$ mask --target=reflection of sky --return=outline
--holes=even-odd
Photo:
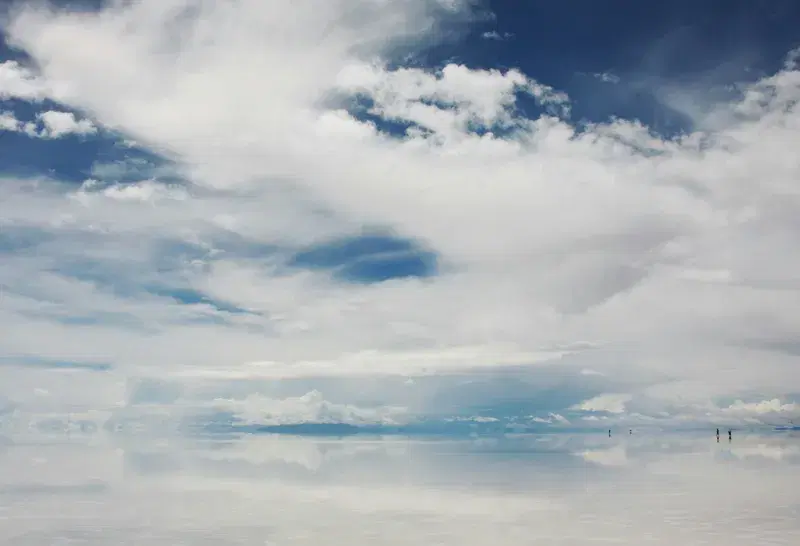
[[[800,539],[800,490],[787,486],[800,479],[800,442],[791,435],[738,436],[730,443],[703,436],[637,434],[611,439],[598,435],[521,436],[482,440],[335,439],[280,436],[243,436],[238,438],[150,441],[135,437],[93,436],[89,439],[44,437],[11,438],[0,445],[0,542],[10,544],[482,544],[582,544],[605,543],[656,544],[797,544]]]

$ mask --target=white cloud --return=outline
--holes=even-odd
[[[6,131],[9,132],[21,132],[33,137],[39,136],[37,133],[35,124],[30,122],[25,122],[18,120],[13,112],[5,111],[0,113],[0,132]]]
[[[620,414],[626,412],[626,405],[633,397],[627,394],[604,394],[585,401],[571,408],[577,410],[595,412],[604,412],[616,414]]]
[[[759,414],[759,415],[771,413],[790,413],[800,411],[800,405],[793,403],[783,403],[778,399],[773,399],[750,403],[745,403],[740,400],[738,400],[723,410],[727,412],[737,412]]]
[[[470,124],[491,129],[496,126],[503,128],[514,125],[513,110],[518,93],[525,93],[548,105],[563,106],[568,99],[565,95],[529,79],[518,71],[474,70],[463,65],[447,64],[438,75],[421,69],[388,70],[381,66],[354,64],[343,68],[337,79],[337,89],[342,92],[369,96],[375,104],[369,111],[386,119],[414,123],[418,129],[431,132],[430,142],[441,145],[465,144],[475,139],[470,130]]]
[[[577,359],[576,376],[627,396],[591,398],[577,408],[621,415],[639,403],[642,416],[672,411],[677,396],[691,397],[682,406],[709,404],[720,397],[789,397],[800,390],[795,362],[800,318],[796,311],[799,167],[793,145],[800,131],[800,72],[790,67],[745,89],[743,99],[715,107],[714,123],[678,139],[665,140],[638,123],[620,120],[579,130],[566,118],[566,96],[518,70],[487,71],[453,63],[436,72],[419,68],[390,68],[397,57],[447,35],[439,30],[470,19],[471,2],[452,2],[446,10],[431,0],[366,3],[302,1],[276,5],[253,0],[204,4],[186,12],[184,0],[146,0],[91,13],[52,12],[29,4],[16,13],[6,29],[11,41],[31,56],[41,75],[10,62],[2,65],[0,92],[5,97],[54,100],[94,120],[80,120],[64,111],[41,117],[49,137],[108,127],[174,161],[187,187],[168,186],[147,178],[128,185],[100,182],[77,189],[49,180],[4,180],[0,204],[4,241],[28,250],[3,255],[2,350],[12,356],[113,362],[118,376],[172,376],[188,383],[216,376],[220,385],[243,378],[349,376],[359,386],[398,375],[473,374],[500,367],[534,365],[560,372],[565,357]],[[399,280],[370,286],[345,284],[323,271],[286,270],[284,252],[378,225],[440,254],[440,276],[424,280]],[[355,98],[383,119],[417,126],[400,138],[347,113]],[[194,290],[249,312],[239,314],[202,301],[185,306],[163,294],[171,289]],[[519,93],[533,96],[550,115],[525,120],[515,107]],[[583,339],[599,340],[601,349],[560,349]],[[24,395],[3,389],[12,401]]]
[[[40,100],[46,96],[48,90],[44,82],[31,70],[22,66],[16,61],[6,61],[0,64],[0,100],[12,99],[35,100]]]
[[[532,418],[531,421],[536,423],[547,424],[553,424],[555,423],[563,425],[569,425],[570,421],[562,415],[555,413],[550,413],[547,418],[537,417]]]
[[[86,135],[96,133],[97,129],[91,121],[84,119],[79,121],[74,114],[70,112],[47,111],[36,115],[43,126],[42,136],[46,138],[59,138],[69,134]]]
[[[503,41],[511,39],[514,35],[511,33],[506,32],[500,33],[496,31],[488,31],[481,34],[481,37],[488,40]]]
[[[619,77],[612,73],[606,72],[597,73],[593,74],[593,77],[605,83],[617,84],[621,81]]]
[[[320,391],[312,391],[302,396],[277,400],[253,394],[242,400],[214,400],[213,408],[223,411],[229,411],[245,424],[265,425],[266,426],[303,424],[308,423],[321,424],[342,423],[352,425],[391,425],[398,424],[406,412],[405,408],[394,407],[362,408],[347,404],[339,404],[326,401]]]
[[[629,462],[625,445],[617,445],[610,449],[596,450],[586,450],[576,454],[581,457],[586,461],[603,466],[626,466]]]
[[[20,122],[16,118],[13,113],[9,112],[2,112],[0,115],[0,130],[5,131],[18,131],[20,126]]]
[[[38,127],[36,123],[18,120],[13,112],[0,112],[0,131],[21,132],[33,137],[51,139],[57,139],[69,135],[76,135],[83,136],[96,133],[97,129],[93,123],[86,119],[78,120],[73,112],[66,112],[50,110],[37,114]]]

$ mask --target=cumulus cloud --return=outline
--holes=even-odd
[[[384,425],[396,425],[406,412],[405,408],[394,407],[362,408],[353,405],[333,403],[325,400],[321,392],[311,391],[303,396],[278,400],[256,395],[252,395],[242,400],[215,400],[214,407],[219,410],[231,412],[236,419],[245,424],[270,426],[304,424],[308,423],[317,424]]]
[[[95,133],[97,130],[91,121],[84,119],[79,121],[74,114],[70,112],[47,111],[37,115],[37,117],[43,125],[43,129],[41,135],[46,138],[59,138],[69,134],[86,135]]]
[[[6,61],[0,64],[0,100],[10,99],[39,100],[46,97],[48,91],[45,84],[31,69],[24,67],[17,61]]]
[[[181,184],[150,180],[89,182],[78,188],[53,180],[4,180],[0,208],[3,230],[3,351],[17,359],[37,357],[76,362],[111,362],[113,377],[168,376],[187,382],[216,378],[219,384],[250,378],[356,376],[354,392],[384,376],[483,374],[501,368],[533,366],[557,371],[567,358],[576,361],[575,376],[626,385],[590,393],[573,411],[656,416],[680,406],[705,415],[707,405],[725,397],[790,397],[797,392],[797,259],[798,165],[794,148],[800,129],[800,71],[789,63],[775,74],[744,87],[742,97],[715,107],[714,123],[675,138],[663,138],[638,122],[624,120],[579,127],[569,120],[569,97],[519,70],[482,70],[451,63],[438,70],[397,66],[402,56],[442,38],[453,39],[475,15],[474,2],[294,2],[279,6],[254,0],[199,4],[183,0],[145,0],[78,12],[26,4],[13,13],[5,30],[11,43],[29,54],[38,71],[7,61],[0,72],[1,97],[54,100],[175,163]],[[376,228],[410,240],[437,255],[437,275],[371,284],[347,283],[325,270],[290,267],[292,253],[339,238],[360,236]],[[49,136],[93,132],[96,126],[63,111],[40,119]],[[517,107],[522,94],[535,101],[542,113],[527,119]],[[574,345],[587,338],[600,344],[590,349]]]
[[[625,394],[604,394],[585,401],[580,404],[573,406],[572,409],[591,412],[604,412],[618,414],[625,412],[627,402],[631,400],[632,396]]]
[[[37,137],[38,136],[36,125],[31,122],[25,122],[18,120],[13,112],[5,111],[0,113],[0,132],[13,132],[24,133],[32,137]]]
[[[12,112],[2,112],[0,115],[0,130],[7,131],[19,131],[20,122],[16,118]]]
[[[469,140],[476,128],[506,128],[514,125],[513,108],[519,94],[524,93],[535,98],[545,105],[564,106],[567,101],[567,96],[528,78],[518,71],[474,70],[462,65],[448,64],[437,74],[414,68],[388,70],[384,67],[364,65],[348,65],[338,74],[337,87],[339,91],[358,96],[368,96],[374,106],[368,111],[385,119],[410,123],[413,127],[405,132],[417,140],[442,145]]]
[[[31,137],[50,139],[57,139],[69,135],[86,136],[97,132],[95,125],[88,119],[77,119],[74,113],[50,110],[36,114],[37,123],[18,120],[13,112],[0,112],[0,131],[18,132],[26,134]]]

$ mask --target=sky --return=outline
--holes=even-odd
[[[800,135],[800,6],[790,0],[647,4],[632,1],[554,3],[469,0],[192,1],[142,0],[132,2],[3,2],[0,39],[0,412],[6,421],[47,423],[69,419],[158,426],[278,427],[316,424],[358,426],[547,429],[784,425],[800,413],[798,231],[800,161],[793,145]]]

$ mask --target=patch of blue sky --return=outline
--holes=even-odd
[[[637,119],[662,136],[673,137],[693,129],[695,120],[680,106],[677,94],[684,93],[689,101],[695,92],[706,101],[730,99],[732,83],[756,80],[779,69],[787,52],[799,45],[795,23],[800,15],[800,4],[792,0],[762,3],[745,0],[712,0],[700,3],[690,0],[680,0],[655,4],[626,0],[615,3],[613,10],[604,4],[588,1],[573,3],[518,2],[514,0],[493,0],[487,4],[496,15],[474,26],[470,35],[463,41],[443,43],[425,52],[424,65],[438,67],[450,62],[463,63],[473,68],[502,69],[516,68],[545,84],[567,93],[571,99],[571,120],[579,126],[606,122],[614,118]],[[533,99],[519,97],[520,110],[526,117],[534,118],[543,113]],[[488,39],[482,35],[493,31],[504,40]]]
[[[440,417],[449,414],[448,409],[452,412],[452,417],[467,418],[477,416],[494,419],[509,423],[530,423],[534,419],[551,420],[550,414],[555,413],[566,417],[575,413],[568,408],[600,393],[598,390],[578,384],[565,388],[538,389],[529,387],[524,394],[521,387],[516,387],[517,394],[503,395],[501,391],[485,392],[478,390],[463,389],[449,393],[443,393],[443,398],[436,401],[437,411],[436,415]],[[465,398],[470,396],[479,397],[475,399]]]
[[[94,260],[80,256],[63,256],[51,267],[45,270],[63,277],[92,283],[101,289],[107,289],[120,297],[133,297],[141,291],[140,285],[135,278],[120,275],[116,267],[109,267],[107,262]],[[126,264],[120,263],[119,268],[123,268]]]
[[[123,184],[136,183],[146,180],[150,180],[165,184],[176,185],[184,184],[186,181],[176,163],[127,139],[122,135],[116,135],[113,141],[113,146],[102,149],[97,153],[88,173],[88,177],[107,184]]]
[[[295,253],[288,262],[290,266],[311,269],[330,270],[335,277],[348,282],[361,283],[374,283],[398,278],[419,277],[423,278],[433,276],[437,273],[437,256],[432,252],[422,249],[413,241],[388,235],[371,234],[362,236],[346,238],[315,245]]]
[[[151,286],[146,288],[148,293],[173,299],[178,303],[185,305],[196,305],[200,304],[210,306],[217,311],[225,313],[238,314],[250,314],[250,311],[226,302],[214,299],[197,290],[189,288],[175,288]]]
[[[64,277],[84,282],[92,282],[99,290],[106,290],[124,299],[135,299],[143,297],[153,297],[168,298],[181,305],[192,306],[204,305],[209,307],[207,313],[185,318],[188,322],[225,323],[225,315],[249,313],[248,311],[237,306],[210,297],[197,290],[181,285],[179,270],[167,270],[163,272],[143,270],[141,277],[134,275],[120,275],[117,268],[109,268],[107,263],[94,261],[81,257],[65,257],[49,271]],[[100,325],[117,324],[138,330],[151,328],[146,324],[129,314],[103,311],[94,311],[82,314],[66,314],[47,312],[44,316],[65,324]],[[166,282],[164,275],[174,271],[173,284]],[[30,316],[42,315],[37,310],[23,313]],[[121,263],[118,268],[124,268],[125,264]]]
[[[167,273],[173,271],[182,269],[186,264],[197,261],[202,261],[207,259],[209,255],[209,249],[207,245],[193,243],[181,240],[164,238],[154,242],[152,252],[154,265],[153,274]]]
[[[53,138],[40,138],[21,131],[0,131],[0,172],[7,176],[15,176],[25,178],[50,177],[78,185],[89,179],[97,180],[102,185],[135,183],[145,180],[153,180],[167,184],[180,184],[184,181],[175,164],[157,154],[128,141],[124,136],[100,128],[97,132],[90,134],[68,134]],[[12,113],[22,123],[37,123],[37,114],[48,111],[71,112],[79,119],[84,119],[83,114],[49,101],[36,103],[17,100],[0,101],[0,111]]]
[[[331,102],[330,106],[343,108],[352,116],[359,121],[372,124],[378,132],[391,137],[401,139],[406,137],[410,131],[417,131],[426,132],[427,130],[416,123],[406,120],[394,119],[384,116],[376,110],[376,105],[374,100],[370,97],[363,94],[354,94],[356,95],[345,97],[336,97],[336,102]]]
[[[195,245],[181,243],[176,241],[172,244],[165,244],[154,250],[148,246],[135,251],[152,251],[154,255],[152,261],[144,262],[126,259],[124,251],[117,256],[102,256],[98,259],[89,254],[63,253],[57,262],[45,270],[70,278],[91,282],[111,290],[119,296],[130,297],[145,291],[148,284],[161,286],[168,281],[179,281],[179,275],[187,263],[194,259],[200,259],[205,256],[203,248]],[[103,244],[103,240],[101,235],[81,233],[83,245]],[[128,273],[133,273],[132,267],[138,269],[138,275],[119,275],[123,269]],[[32,245],[38,240],[32,235],[30,239]]]
[[[52,370],[64,370],[94,372],[105,372],[109,371],[113,368],[111,364],[103,362],[91,362],[71,361],[28,356],[10,356],[0,355],[0,366],[6,366]]]
[[[57,261],[42,266],[42,270],[67,279],[92,283],[99,290],[109,292],[123,299],[136,299],[142,297],[153,297],[168,298],[176,303],[189,306],[204,305],[210,307],[207,314],[194,317],[193,322],[225,322],[225,314],[241,314],[250,312],[240,307],[215,299],[188,285],[185,276],[186,268],[193,260],[207,260],[208,248],[175,240],[164,240],[156,249],[152,249],[153,259],[143,263],[138,261],[130,262],[122,252],[115,261],[94,258],[86,254],[62,253]],[[52,244],[56,237],[52,234],[35,228],[15,228],[0,233],[0,256],[7,254],[37,256],[41,247]],[[47,317],[67,324],[124,324],[129,327],[138,329],[148,327],[126,313],[94,312],[86,314],[67,314],[47,312]],[[242,241],[238,248],[227,245],[226,257],[261,256],[275,254],[271,246],[269,250]],[[94,241],[95,235],[81,233],[83,245],[102,244],[102,240]],[[31,310],[25,314],[34,315],[39,311]]]
[[[343,106],[349,114],[359,121],[372,124],[378,132],[393,138],[402,139],[412,136],[433,134],[430,129],[412,121],[390,117],[385,115],[377,108],[373,99],[361,94],[357,94],[344,101]],[[517,96],[516,112],[524,119],[535,119],[542,115],[556,115],[561,118],[559,109],[552,106],[542,105],[535,99],[519,92]],[[519,122],[485,124],[471,119],[467,124],[467,131],[480,136],[490,133],[498,137],[507,137],[519,129]],[[431,106],[444,110],[456,110],[456,105],[431,98],[423,97],[417,101],[421,104]]]
[[[176,382],[171,382],[150,378],[136,378],[128,380],[127,397],[127,405],[170,404],[175,403],[184,394],[184,388],[183,384]]]
[[[115,312],[94,311],[94,312],[83,314],[72,314],[65,316],[56,316],[48,315],[48,317],[66,325],[85,326],[108,326],[112,325],[125,327],[132,330],[148,330],[148,327],[140,320],[127,313]],[[20,312],[20,314],[33,317],[37,316],[37,312]]]
[[[113,146],[113,142],[100,135],[66,135],[52,139],[32,137],[23,132],[2,131],[0,135],[0,171],[6,176],[14,176],[22,178],[50,177],[69,182],[81,183],[88,178],[97,155],[105,148]],[[5,104],[0,102],[0,110],[5,109]],[[30,121],[23,117],[21,121]]]
[[[80,184],[90,178],[106,184],[135,183],[144,180],[153,180],[169,184],[181,184],[184,180],[175,164],[167,159],[129,140],[123,135],[98,127],[96,132],[89,134],[67,134],[52,138],[43,138],[20,131],[0,131],[0,171],[6,176],[14,176],[22,178],[51,177],[69,183]],[[9,112],[23,124],[31,123],[38,129],[42,128],[37,115],[47,111],[66,112],[74,114],[78,120],[87,119],[85,114],[50,100],[30,101],[9,98],[0,101],[0,112]]]
[[[73,326],[94,326],[105,327],[112,326],[123,327],[133,331],[148,332],[152,331],[152,327],[137,317],[127,312],[106,311],[102,310],[72,311],[57,303],[48,301],[46,295],[43,299],[34,292],[32,296],[28,295],[32,300],[37,299],[42,305],[29,308],[16,311],[21,316],[36,320],[43,320]]]
[[[5,254],[15,254],[33,250],[40,245],[56,240],[56,235],[51,232],[36,228],[21,226],[4,226],[0,233],[0,255]]]
[[[250,238],[244,233],[228,230],[215,226],[214,231],[204,234],[202,243],[196,243],[175,239],[165,239],[157,242],[154,252],[157,271],[164,272],[193,261],[208,261],[214,258],[272,262],[287,254],[291,254],[291,250],[278,245],[268,243]]]

